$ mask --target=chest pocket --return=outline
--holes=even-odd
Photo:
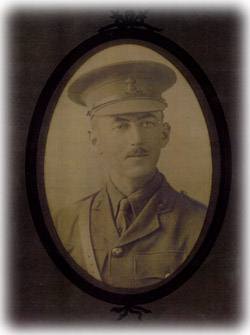
[[[135,257],[135,275],[137,281],[144,280],[154,280],[158,281],[166,278],[176,270],[184,260],[185,256],[183,252],[179,251],[167,251],[169,252],[163,251],[165,252],[160,252],[137,254]]]

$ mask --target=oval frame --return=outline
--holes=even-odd
[[[231,155],[229,134],[221,105],[214,89],[206,75],[197,63],[185,50],[169,39],[152,31],[137,28],[124,30],[116,29],[103,31],[83,42],[75,48],[64,58],[51,75],[41,93],[34,111],[29,130],[26,149],[26,164],[25,168],[27,193],[33,220],[40,239],[49,255],[56,265],[71,282],[85,292],[97,298],[113,304],[134,305],[151,302],[169,294],[175,290],[191,277],[194,272],[199,268],[213,246],[221,227],[225,213],[229,195],[231,180]],[[112,292],[99,287],[86,279],[89,276],[84,276],[73,268],[56,245],[53,236],[53,227],[45,221],[50,217],[48,206],[40,203],[45,194],[45,188],[43,180],[43,166],[45,151],[44,139],[46,139],[46,131],[44,134],[44,122],[48,122],[47,109],[53,107],[52,98],[62,90],[61,82],[69,68],[77,62],[81,57],[95,48],[100,47],[109,42],[124,43],[129,40],[136,44],[147,43],[159,49],[164,50],[175,58],[183,68],[191,73],[197,84],[195,93],[199,90],[205,98],[209,111],[208,116],[215,126],[212,131],[208,126],[210,141],[211,139],[211,130],[217,138],[218,147],[211,146],[213,173],[211,194],[209,208],[211,204],[211,198],[215,199],[212,212],[208,216],[208,209],[202,232],[192,252],[188,258],[169,280],[157,287],[150,290],[137,293],[126,293]],[[204,118],[208,121],[202,108]]]

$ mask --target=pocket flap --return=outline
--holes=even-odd
[[[183,252],[175,251],[171,252],[160,252],[137,254],[135,258],[135,271],[137,279],[144,278],[158,278],[162,279],[166,278],[176,270],[179,265],[183,262],[184,254]]]

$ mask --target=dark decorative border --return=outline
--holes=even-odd
[[[142,29],[131,26],[128,30],[121,27],[114,29],[103,29],[96,35],[82,43],[70,52],[55,69],[48,80],[38,100],[32,119],[27,140],[26,157],[26,183],[31,212],[39,236],[48,253],[60,270],[78,287],[92,296],[111,303],[124,305],[131,309],[136,305],[153,301],[169,294],[175,290],[187,280],[197,270],[208,254],[216,239],[222,224],[228,201],[231,181],[231,161],[230,140],[222,108],[216,93],[212,85],[206,75],[192,57],[183,49],[169,39],[151,30]],[[124,294],[109,291],[94,285],[72,267],[55,244],[52,228],[48,225],[41,202],[41,174],[41,170],[36,163],[43,160],[43,153],[40,149],[40,137],[47,110],[55,91],[59,88],[62,79],[71,66],[75,64],[82,56],[96,48],[110,42],[119,43],[128,41],[133,41],[137,45],[139,40],[141,44],[148,43],[155,47],[167,52],[177,59],[179,63],[191,73],[206,100],[210,113],[206,118],[212,120],[215,127],[214,131],[218,138],[218,147],[212,148],[213,166],[218,173],[213,176],[213,183],[212,194],[214,191],[216,200],[211,218],[206,218],[207,223],[202,242],[196,245],[194,253],[173,278],[162,285],[145,292]]]

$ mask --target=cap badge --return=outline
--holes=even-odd
[[[139,95],[143,94],[143,91],[142,90],[137,88],[136,84],[136,80],[132,78],[127,78],[129,79],[126,79],[125,83],[127,84],[126,93],[128,95],[133,95],[131,96]]]

